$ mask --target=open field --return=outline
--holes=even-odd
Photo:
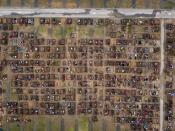
[[[170,9],[175,7],[175,2],[172,0],[162,0],[162,3],[160,3],[160,0],[121,0],[49,0],[22,0],[0,0],[0,7],[26,7],[31,8],[35,7],[44,8],[82,8],[152,8],[156,9],[165,8]],[[135,3],[135,6],[132,5]]]

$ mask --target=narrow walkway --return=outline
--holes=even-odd
[[[93,8],[94,4],[93,6],[93,0],[90,0],[90,8]]]
[[[38,7],[38,0],[34,0],[34,7]]]
[[[103,0],[104,9],[105,8],[107,8],[107,0]]]
[[[25,3],[25,0],[21,0],[21,7],[24,7]]]
[[[63,8],[66,8],[67,0],[62,0]]]
[[[37,131],[37,118],[36,120],[37,116],[34,116],[33,119],[33,131]]]
[[[107,126],[105,120],[103,120],[102,123],[102,131],[107,131]]]
[[[164,0],[160,0],[160,8],[163,8]]]
[[[164,115],[164,47],[165,31],[165,27],[164,29],[165,25],[164,20],[163,18],[161,21],[161,41],[160,45],[161,51],[161,61],[160,65],[161,63],[160,68],[160,131],[163,131]]]
[[[89,117],[88,124],[88,131],[93,131],[93,123],[91,119]]]
[[[20,131],[24,131],[24,123],[22,122],[18,124],[20,124]]]
[[[76,0],[77,8],[81,7],[80,6],[80,0]]]
[[[116,127],[116,131],[121,131],[121,129],[120,124],[117,124]]]
[[[52,0],[48,0],[48,7],[51,8],[52,2]]]
[[[46,131],[51,131],[52,129],[51,130],[52,125],[51,127],[51,122],[50,118],[47,118],[46,116]]]
[[[73,131],[78,131],[78,120],[76,118],[75,123],[75,130]]]
[[[11,5],[11,0],[7,0],[6,3],[7,7],[10,7]]]
[[[64,131],[65,130],[64,127],[64,119],[62,118],[60,122],[60,131]]]
[[[131,3],[131,8],[136,8],[136,0],[132,0]]]

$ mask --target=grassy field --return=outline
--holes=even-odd
[[[19,7],[17,6],[21,5],[21,0],[11,0],[11,5],[15,6],[13,7]]]
[[[37,116],[35,117],[31,117],[32,121],[33,122],[23,123],[23,124],[15,122],[11,123],[7,123],[4,121],[3,125],[3,129],[6,131],[7,127],[11,130],[9,131],[20,131],[22,128],[22,131],[34,131],[34,127],[36,130],[37,131],[61,131],[61,119],[64,121],[64,130],[67,131],[75,131],[76,126],[76,122],[77,121],[77,125],[78,131],[89,131],[89,119],[91,118],[83,116],[78,118],[77,120],[76,119],[75,117],[66,117],[66,116],[62,118],[60,117],[62,116]],[[95,122],[92,123],[92,127],[93,131],[102,131],[102,129],[105,129],[111,131],[116,131],[116,125],[112,119],[107,118],[103,119],[104,118],[99,118],[99,121]],[[126,131],[130,130],[129,126],[127,125],[121,125],[121,131]]]
[[[174,9],[175,7],[175,1],[173,2],[172,0],[168,0],[164,2],[163,7],[163,8],[168,9]]]
[[[88,118],[87,117],[83,117],[79,119],[79,125],[78,130],[81,131],[88,131]]]
[[[131,6],[132,0],[94,0],[51,0],[51,8],[78,8],[76,7],[83,8],[121,8],[132,8]],[[170,9],[175,8],[175,2],[172,0],[165,0],[162,4],[161,6],[160,1],[161,0],[136,0],[136,8],[152,8],[157,9],[161,8]],[[0,6],[3,7],[21,7],[22,3],[21,0],[10,0],[10,2],[7,2],[7,0],[0,0]],[[28,8],[35,7],[35,0],[23,0],[23,6]],[[38,0],[38,4],[37,2],[38,7],[43,8],[47,8],[49,7],[49,3],[48,0]]]

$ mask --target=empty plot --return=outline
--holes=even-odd
[[[54,8],[63,8],[63,4],[61,0],[52,0],[51,7]]]
[[[75,119],[71,118],[67,119],[64,119],[64,131],[74,131],[75,125]]]
[[[122,0],[122,1],[119,6],[120,9],[121,7],[124,8],[130,8],[131,6],[131,0]]]
[[[37,131],[46,131],[46,124],[45,117],[43,116],[39,116],[37,119]]]
[[[23,0],[23,5],[24,3],[23,7],[33,7],[33,1],[31,0]]]
[[[72,26],[64,26],[64,33],[63,31],[64,35],[63,36],[67,38],[70,38],[71,33],[74,32],[74,27]]]
[[[21,0],[11,0],[11,7],[20,7],[21,5]]]
[[[99,120],[98,122],[94,122],[93,125],[93,131],[101,131],[101,127],[100,129],[101,125],[100,126],[101,122]]]
[[[88,36],[88,32],[87,27],[82,26],[78,28],[78,37],[81,38],[87,38]]]
[[[38,0],[38,4],[40,8],[44,8],[48,7],[48,0]]]
[[[30,123],[25,123],[24,126],[24,131],[33,131],[33,126],[32,122],[28,122]]]
[[[76,0],[67,0],[66,7],[69,8],[76,8],[77,6]]]
[[[20,131],[20,127],[19,123],[13,122],[15,123],[11,123],[9,124],[10,126],[10,131]]]
[[[166,1],[162,2],[162,7],[166,9],[171,9],[175,7],[175,0],[174,2],[170,0],[168,1]]]
[[[105,122],[106,124],[107,131],[109,130],[112,131],[116,131],[115,126],[116,128],[114,121],[113,121],[109,118],[107,118]]]
[[[115,8],[116,6],[115,0],[107,0],[106,4],[107,8]]]
[[[101,27],[99,26],[95,28],[94,33],[94,37],[97,38],[103,38],[104,36],[104,30],[105,32],[104,27]]]
[[[80,0],[80,7],[83,8],[90,8],[90,0]]]
[[[45,26],[45,25],[42,25],[38,26],[38,31],[39,35],[40,35],[44,37],[44,36],[47,37],[48,35],[48,27]]]
[[[64,31],[64,27],[62,26],[57,26],[54,28],[52,28],[52,37],[57,39],[60,38],[64,38],[65,34]]]
[[[137,0],[136,3],[136,7],[139,8],[144,8],[144,0]]]
[[[103,8],[104,6],[104,0],[93,0],[93,7],[96,8]]]
[[[50,118],[52,127],[51,129],[53,129],[50,131],[60,131],[60,125],[59,127],[60,122],[60,118],[56,117],[58,116],[53,116],[55,117]]]
[[[5,4],[4,0],[0,0],[0,5],[1,7],[5,5]]]
[[[79,131],[88,131],[88,118],[87,117],[83,117],[79,119],[78,122],[78,127]]]

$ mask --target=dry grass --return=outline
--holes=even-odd
[[[122,0],[122,2],[120,6],[120,7],[125,8],[131,8],[131,0]]]
[[[136,7],[139,8],[144,8],[144,0],[137,0],[136,3]]]
[[[106,4],[107,8],[116,8],[114,7],[121,8],[131,8],[131,0],[106,0]],[[136,0],[136,8],[153,8],[157,9],[160,8],[160,0]],[[104,0],[93,0],[93,5],[90,5],[90,0],[80,0],[80,8],[104,8]],[[52,8],[63,8],[63,1],[61,0],[52,0],[51,7]],[[65,8],[77,8],[77,5],[76,0],[67,0],[65,3]],[[48,0],[38,0],[38,6],[41,8],[47,8],[48,6]],[[20,7],[21,5],[21,0],[11,0],[11,7]],[[24,0],[24,7],[34,7],[34,1],[32,0]],[[3,7],[7,7],[7,0],[0,0],[0,6]],[[165,3],[164,6],[164,7],[168,5],[169,8],[172,8],[173,5],[169,5]],[[91,6],[93,7],[90,7]]]
[[[76,0],[67,0],[66,7],[69,8],[76,8],[77,6]]]
[[[54,8],[62,8],[63,6],[63,5],[62,1],[54,0],[52,0],[51,7]]]
[[[80,0],[80,7],[83,8],[90,8],[90,0]]]
[[[98,8],[103,8],[104,7],[104,3],[103,0],[93,0],[93,7]]]
[[[11,0],[11,6],[16,7],[20,7],[21,5],[21,0]]]
[[[47,8],[48,6],[48,0],[38,0],[38,6],[41,8]]]

